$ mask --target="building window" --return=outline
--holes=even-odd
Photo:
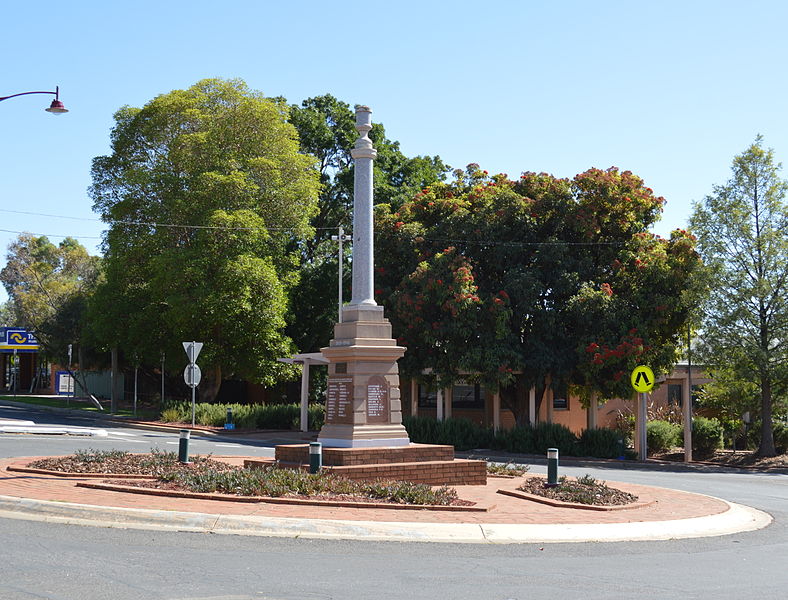
[[[422,384],[418,384],[418,404],[419,408],[437,408],[437,393],[435,390],[431,390],[426,386]]]
[[[452,395],[452,407],[463,409],[483,409],[485,404],[485,395],[484,388],[477,384],[468,384],[464,382],[459,382],[453,386]]]
[[[677,406],[681,407],[683,404],[682,400],[683,392],[681,384],[668,384],[667,398],[669,406]]]
[[[568,390],[566,385],[561,384],[554,387],[553,390],[553,410],[569,410]]]

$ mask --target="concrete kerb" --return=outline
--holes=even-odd
[[[127,508],[105,507],[0,496],[0,517],[70,524],[122,528],[272,537],[412,542],[462,543],[490,543],[494,544],[647,541],[718,536],[756,530],[767,526],[772,520],[770,515],[749,507],[727,502],[729,509],[717,515],[669,521],[605,524],[467,524],[380,522],[226,515]]]

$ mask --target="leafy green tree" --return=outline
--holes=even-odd
[[[14,324],[18,322],[14,309],[13,304],[10,299],[0,305],[0,326],[14,326]]]
[[[0,278],[9,296],[10,314],[14,315],[16,325],[23,326],[35,332],[50,357],[65,364],[68,344],[76,344],[78,353],[84,357],[83,350],[86,308],[88,300],[94,291],[100,276],[100,258],[89,255],[87,251],[77,240],[68,237],[55,246],[47,237],[21,234],[8,248],[6,265],[0,273]]]
[[[330,340],[337,315],[338,246],[331,239],[341,225],[351,234],[353,191],[353,160],[350,153],[357,137],[354,112],[349,105],[330,95],[322,95],[303,101],[301,105],[291,105],[290,121],[298,131],[302,150],[314,156],[319,164],[321,184],[318,211],[310,222],[316,234],[301,244],[302,270],[300,282],[292,291],[292,316],[287,331],[301,351],[316,351]],[[425,186],[433,184],[443,179],[448,170],[439,157],[406,157],[400,150],[399,143],[388,139],[383,126],[376,122],[370,134],[378,154],[374,167],[374,193],[376,202],[399,206]],[[351,244],[345,244],[343,260],[347,260],[351,252]],[[349,284],[350,269],[344,269]]]
[[[760,396],[761,440],[758,452],[760,456],[774,456],[776,452],[773,435],[773,404],[786,394],[785,378],[788,373],[788,204],[786,200],[787,182],[779,178],[780,165],[775,162],[772,150],[762,148],[762,139],[759,135],[753,144],[733,161],[731,178],[726,184],[714,187],[713,193],[695,205],[690,227],[698,237],[698,246],[711,271],[712,290],[705,308],[703,348],[708,365],[722,365],[736,374],[732,381],[749,381],[756,385]]]
[[[183,364],[181,341],[196,340],[206,343],[199,360],[206,374],[200,392],[210,401],[216,394],[222,378],[234,376],[269,385],[292,376],[292,368],[276,361],[294,350],[291,340],[284,333],[289,291],[298,283],[299,257],[293,245],[312,236],[310,221],[316,210],[319,174],[313,158],[300,152],[296,130],[287,122],[289,108],[282,100],[267,99],[238,80],[208,79],[185,90],[176,90],[153,99],[142,108],[124,107],[117,112],[111,136],[112,154],[94,158],[92,195],[95,209],[110,226],[105,238],[106,282],[98,291],[92,308],[96,336],[106,346],[117,346],[146,364],[157,364],[162,350],[175,367]]]
[[[464,171],[455,171],[454,182],[429,185],[400,207],[378,206],[377,221],[378,292],[388,310],[398,340],[409,349],[401,363],[404,373],[417,374],[430,367],[443,385],[469,376],[500,392],[503,403],[512,409],[519,424],[527,420],[527,388],[534,386],[543,391],[558,384],[574,384],[587,398],[592,392],[602,399],[631,394],[626,372],[641,361],[650,364],[656,372],[666,373],[676,362],[675,347],[693,301],[691,281],[700,264],[690,235],[676,231],[668,241],[646,232],[659,216],[663,201],[629,171],[591,169],[570,180],[526,172],[516,182],[503,175],[490,176],[473,164]]]

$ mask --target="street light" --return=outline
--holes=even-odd
[[[55,96],[55,98],[51,103],[49,108],[45,109],[45,111],[55,115],[69,112],[64,106],[64,105],[59,99],[59,86],[56,86],[56,90],[54,92],[48,91],[37,91],[25,92],[2,97],[0,97],[0,101],[19,96],[35,94],[51,94]]]

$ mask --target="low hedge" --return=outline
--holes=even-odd
[[[620,432],[612,429],[600,429],[586,430],[580,438],[562,424],[540,422],[533,426],[519,426],[495,433],[491,428],[482,426],[465,419],[446,419],[438,422],[435,418],[406,416],[403,421],[411,441],[418,443],[452,445],[458,450],[468,450],[480,448],[488,448],[512,453],[545,455],[548,448],[558,448],[560,455],[605,458],[631,457],[631,453],[627,451]]]
[[[578,442],[579,452],[582,456],[586,456],[599,458],[618,459],[629,458],[630,454],[626,446],[622,433],[618,429],[600,428],[587,429],[582,432]]]
[[[466,419],[446,419],[442,421],[427,417],[411,416],[405,416],[402,421],[412,442],[428,444],[446,444],[454,446],[458,450],[471,450],[477,448],[489,448],[493,437],[492,429],[484,427]]]
[[[287,430],[300,428],[300,405],[296,403],[263,405],[259,404],[220,404],[198,403],[195,407],[195,422],[201,425],[223,427],[226,421],[228,408],[232,408],[232,416],[233,422],[238,429],[272,429]],[[167,403],[161,414],[161,420],[167,422],[191,422],[191,403],[184,401]],[[309,430],[317,430],[322,427],[324,420],[324,407],[319,404],[310,404],[308,410]]]

